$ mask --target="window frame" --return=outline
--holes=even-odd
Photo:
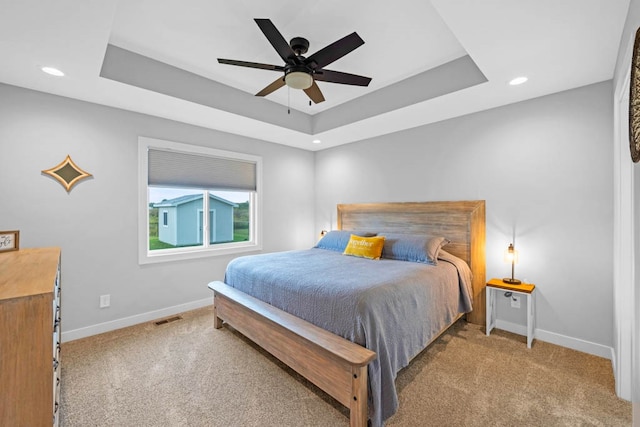
[[[138,257],[139,264],[147,264],[235,254],[258,251],[262,250],[261,190],[262,186],[262,157],[207,147],[139,136],[138,141]],[[148,165],[148,149],[157,149],[167,151],[173,151],[195,155],[211,156],[226,159],[253,162],[256,167],[256,192],[250,192],[250,234],[249,241],[222,243],[212,245],[154,250],[149,250]],[[209,233],[208,228],[205,234],[209,241]],[[212,188],[202,191],[216,190]]]

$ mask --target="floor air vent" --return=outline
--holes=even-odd
[[[158,326],[173,322],[179,320],[183,319],[182,318],[181,316],[175,316],[173,317],[161,320],[155,322],[155,325]]]

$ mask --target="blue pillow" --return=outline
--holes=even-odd
[[[375,233],[359,231],[339,230],[333,230],[324,235],[314,247],[317,248],[332,250],[342,252],[345,250],[352,234],[362,237],[372,237],[377,235]]]
[[[425,263],[437,265],[438,253],[443,246],[450,242],[442,236],[415,235],[380,233],[380,235],[385,237],[385,242],[382,254],[382,258],[405,261]]]

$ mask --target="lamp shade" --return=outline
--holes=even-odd
[[[289,73],[285,77],[285,81],[286,85],[292,88],[297,89],[307,89],[312,86],[313,82],[313,77],[309,74],[305,72],[299,71],[294,71]]]
[[[511,278],[504,278],[503,281],[510,284],[521,284],[521,280],[515,279],[514,274],[514,266],[518,261],[518,251],[516,251],[512,243],[511,243],[507,249],[504,253],[504,261],[511,264]]]
[[[517,264],[518,262],[518,251],[514,249],[513,243],[512,245],[511,243],[508,248],[505,250],[504,255],[504,261],[508,263],[512,263]]]

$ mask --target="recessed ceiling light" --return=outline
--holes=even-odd
[[[528,79],[527,77],[523,76],[519,77],[517,77],[513,79],[508,83],[511,85],[519,85],[525,83]]]
[[[321,142],[322,141],[318,139],[314,139],[312,142],[315,144],[320,144]]]
[[[44,66],[46,67],[42,67],[41,70],[46,73],[54,76],[61,77],[65,75],[63,72],[56,68],[52,67]]]

